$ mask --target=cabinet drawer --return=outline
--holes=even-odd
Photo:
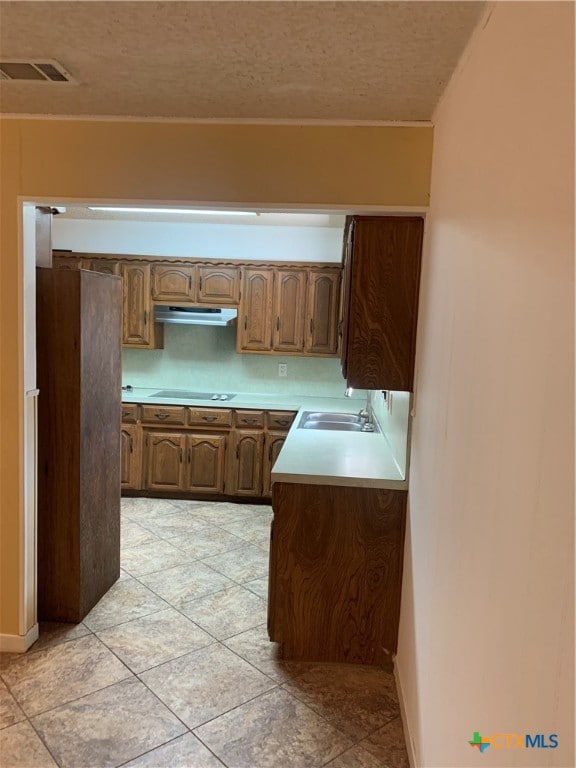
[[[123,403],[121,410],[122,418],[122,422],[127,423],[136,423],[138,419],[138,404],[131,404]]]
[[[142,405],[142,421],[150,423],[186,425],[186,407],[172,406],[146,406]]]
[[[206,408],[191,408],[189,411],[189,425],[216,426],[231,426],[232,422],[232,411],[228,409]]]
[[[296,415],[296,412],[270,411],[267,414],[267,425],[269,429],[284,430],[288,430],[293,422]]]
[[[250,427],[255,428],[260,427],[264,427],[264,411],[248,410],[236,410],[236,425],[240,427]]]

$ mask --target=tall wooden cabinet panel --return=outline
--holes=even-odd
[[[209,303],[217,306],[234,305],[238,305],[240,290],[239,270],[237,267],[221,268],[210,266],[198,266],[198,288],[197,299],[199,303]]]
[[[238,429],[233,434],[233,445],[229,464],[230,486],[226,491],[232,495],[245,496],[260,496],[262,483],[262,462],[264,435],[263,431]]]
[[[129,424],[123,423],[121,429],[121,485],[122,489],[140,490],[141,486],[142,442],[142,431],[140,426],[136,424]]]
[[[273,287],[273,271],[268,269],[262,269],[244,268],[242,272],[242,292],[238,322],[237,347],[238,351],[269,351],[271,347],[272,309]]]
[[[147,432],[146,437],[146,480],[145,487],[152,490],[167,491],[175,491],[184,489],[186,465],[184,459],[186,444],[186,435],[179,432]]]
[[[196,296],[196,266],[161,265],[154,265],[152,268],[152,296],[155,301],[170,301],[188,303],[195,300]]]
[[[268,431],[265,436],[263,464],[263,482],[262,495],[265,497],[270,497],[272,492],[271,475],[273,467],[287,436],[287,432],[276,432]]]
[[[288,351],[295,352],[302,351],[304,342],[304,317],[306,278],[306,272],[302,270],[291,270],[277,269],[274,275],[274,312],[273,341],[272,346],[275,351]]]
[[[381,489],[275,483],[273,490],[274,519],[270,553],[269,628],[270,639],[280,643],[281,658],[293,660],[369,664],[391,666],[397,643],[402,573],[406,499],[406,492]]]
[[[122,275],[124,283],[123,316],[123,345],[150,347],[153,342],[153,321],[150,288],[150,265],[144,264],[125,263],[122,267]]]
[[[367,389],[412,390],[423,226],[423,219],[414,217],[353,217],[347,227],[346,236],[344,276],[342,367],[344,377],[350,386]]]
[[[224,489],[224,468],[226,435],[197,435],[193,434],[187,437],[187,453],[188,471],[186,483],[186,489],[191,491],[211,493],[222,493]]]
[[[338,324],[339,302],[340,270],[330,271],[310,270],[308,277],[304,351],[313,354],[336,354],[338,347]]]
[[[120,478],[121,358],[120,338],[121,330],[122,284],[119,278],[83,270],[37,269],[37,367],[39,394],[38,411],[38,617],[43,620],[79,622],[120,576]]]

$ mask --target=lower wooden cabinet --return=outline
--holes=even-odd
[[[262,492],[262,461],[264,438],[264,433],[260,430],[251,430],[237,429],[232,434],[232,449],[230,453],[228,473],[229,481],[227,492],[237,496],[260,496]]]
[[[406,492],[396,490],[276,483],[273,489],[274,520],[271,534],[268,627],[270,639],[280,644],[280,657],[288,660],[351,663],[391,666],[397,644],[402,574],[406,503]]]
[[[149,490],[194,492],[215,494],[224,492],[224,462],[226,442],[226,436],[222,435],[173,432],[159,432],[147,431],[145,441],[145,461],[146,473],[144,487]]]
[[[141,486],[142,446],[142,431],[140,426],[136,424],[123,424],[121,428],[121,489],[139,490]]]
[[[276,432],[268,431],[265,437],[263,463],[263,482],[262,495],[265,497],[270,497],[272,492],[271,475],[273,466],[278,456],[286,438],[286,432]]]

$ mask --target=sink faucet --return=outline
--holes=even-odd
[[[366,420],[366,424],[373,424],[373,417],[372,394],[372,390],[367,390],[367,395],[365,408],[362,409],[359,413],[360,417]]]

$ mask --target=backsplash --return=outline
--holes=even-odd
[[[373,410],[376,419],[385,433],[396,461],[403,475],[407,476],[407,466],[409,461],[408,450],[408,443],[410,424],[411,393],[403,391],[387,391],[388,403],[384,398],[382,390],[374,390],[372,397]]]
[[[159,350],[122,349],[123,385],[129,384],[136,387],[151,387],[269,394],[282,393],[340,397],[344,395],[345,383],[341,374],[339,358],[327,358],[239,354],[235,350],[236,328],[201,326],[166,325],[164,329],[165,335],[165,349]],[[287,377],[278,377],[278,363],[284,363],[288,365]]]

